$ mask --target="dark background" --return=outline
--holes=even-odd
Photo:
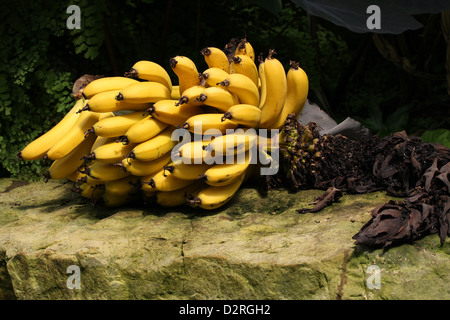
[[[20,1],[0,1],[0,176],[9,176],[40,180],[40,174],[49,163],[43,160],[28,162],[17,160],[16,155],[28,143],[56,124],[73,105],[72,88],[74,81],[84,74],[122,75],[138,60],[151,60],[162,64],[177,83],[175,75],[169,68],[168,60],[175,55],[185,55],[195,61],[200,72],[207,67],[199,50],[207,46],[223,47],[232,38],[246,36],[258,54],[266,55],[269,49],[276,49],[278,59],[288,68],[289,60],[297,60],[310,78],[310,100],[317,104],[339,122],[349,116],[359,120],[376,134],[383,136],[393,132],[404,130],[410,135],[422,136],[424,140],[438,141],[445,144],[450,143],[449,86],[446,67],[450,63],[449,52],[444,25],[450,25],[449,15],[438,12],[414,14],[415,18],[423,27],[398,34],[358,33],[309,13],[298,5],[299,1],[278,0],[252,1],[248,0],[236,1],[177,0],[113,1]],[[73,3],[81,8],[81,30],[70,30],[65,26],[69,15],[65,10]]]

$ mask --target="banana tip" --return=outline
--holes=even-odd
[[[178,61],[174,58],[171,58],[169,61],[169,65],[172,69],[175,68]]]
[[[203,56],[209,56],[211,54],[211,50],[210,49],[206,47],[207,48],[203,48],[200,52]]]

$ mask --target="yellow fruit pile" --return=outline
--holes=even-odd
[[[167,207],[183,205],[212,209],[220,207],[230,200],[255,167],[252,149],[256,144],[269,158],[270,147],[256,135],[248,134],[259,129],[281,129],[288,114],[300,114],[308,94],[308,77],[295,61],[287,72],[271,50],[265,59],[260,58],[258,67],[255,63],[255,53],[250,43],[244,38],[233,50],[234,54],[227,56],[223,50],[213,47],[207,47],[200,52],[209,68],[200,73],[192,60],[184,56],[173,57],[168,63],[178,79],[178,85],[173,85],[169,74],[162,66],[150,61],[139,61],[122,77],[103,77],[90,82],[83,90],[83,95],[61,121],[47,132],[29,144],[19,153],[24,160],[35,160],[43,157],[53,160],[45,179],[69,179],[76,184],[75,190],[85,197],[94,201],[101,200],[106,206],[118,206],[137,199],[154,198],[159,205]]]

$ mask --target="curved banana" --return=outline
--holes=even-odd
[[[83,197],[89,199],[94,202],[102,197],[104,193],[104,184],[92,185],[88,183],[82,183],[79,187],[73,190],[73,191],[78,193]]]
[[[226,79],[229,75],[230,74],[221,69],[216,67],[212,67],[207,69],[202,73],[199,74],[199,78],[204,82],[205,82],[207,86],[212,87],[218,86],[220,82],[221,82]]]
[[[220,111],[224,112],[228,111],[229,108],[234,105],[239,104],[239,100],[234,94],[227,90],[221,87],[208,87],[198,96],[197,100],[201,102],[206,105],[216,108]]]
[[[95,124],[98,120],[100,114],[95,112],[86,111],[81,113],[77,121],[69,131],[64,135],[48,150],[47,155],[48,159],[54,160],[62,158],[66,156],[80,144],[85,138],[85,132]]]
[[[140,178],[135,176],[128,176],[123,178],[111,181],[109,181],[105,182],[105,192],[116,195],[126,195],[136,193],[140,190],[141,185],[140,184]]]
[[[115,98],[118,101],[125,102],[131,104],[139,104],[154,103],[160,100],[167,99],[171,99],[171,91],[167,87],[162,84],[158,82],[148,81],[140,82],[127,86],[120,91]]]
[[[200,164],[205,162],[212,158],[212,152],[204,149],[211,141],[209,140],[196,140],[189,142],[185,143],[175,150],[171,152],[176,153],[176,157],[179,158],[180,162],[186,164]],[[175,156],[171,157],[175,159]]]
[[[205,131],[212,130],[219,131],[224,134],[230,129],[235,129],[240,125],[233,121],[226,119],[222,120],[223,114],[217,113],[204,113],[195,115],[187,119],[183,126],[183,128],[191,132],[196,133],[208,133]]]
[[[170,172],[174,177],[184,180],[193,180],[197,179],[205,173],[205,171],[209,169],[211,165],[203,163],[199,164],[190,164],[181,163],[175,164],[165,166],[166,171]]]
[[[91,153],[98,147],[102,145],[116,141],[116,137],[108,137],[96,136],[96,138],[94,144],[93,144],[89,153]]]
[[[137,144],[133,149],[128,156],[130,158],[139,160],[144,161],[150,161],[158,158],[169,152],[177,143],[177,141],[173,141],[171,138],[174,127],[168,127],[160,133],[154,137],[144,142]]]
[[[131,126],[122,137],[122,141],[125,141],[131,143],[138,143],[143,142],[150,139],[154,137],[168,127],[168,124],[165,123],[153,118],[151,115],[147,115],[147,116]]]
[[[187,119],[196,114],[202,113],[203,109],[199,106],[192,106],[187,104],[178,106],[176,105],[179,100],[161,100],[152,105],[148,110],[152,117],[160,121],[170,125],[176,126],[184,124]]]
[[[218,208],[224,205],[229,201],[230,201],[241,185],[245,176],[244,172],[241,176],[229,184],[222,186],[209,186],[200,190],[200,191],[194,194],[191,199],[187,199],[186,203],[193,207],[198,207],[210,210]]]
[[[175,207],[183,205],[186,203],[186,195],[191,194],[195,192],[206,185],[201,181],[196,181],[183,188],[171,191],[156,191],[156,200],[157,204],[163,207]]]
[[[169,60],[169,64],[172,69],[177,76],[179,81],[179,88],[180,96],[187,89],[193,86],[200,84],[199,74],[196,66],[194,62],[190,58],[183,56],[175,56]]]
[[[255,84],[258,88],[259,82],[259,76],[258,69],[253,59],[246,55],[235,55],[232,59],[231,67],[232,71],[231,73],[237,73],[245,75],[251,79]]]
[[[143,161],[135,159],[127,158],[116,164],[121,167],[132,175],[142,177],[151,175],[162,169],[166,165],[170,162],[171,158],[171,154],[170,152],[160,157],[150,161]]]
[[[177,178],[163,168],[163,169],[159,171],[152,175],[142,178],[142,190],[147,191],[172,191],[180,189],[185,187],[195,182],[191,180],[185,180]]]
[[[181,97],[179,85],[174,85],[172,86],[171,95],[171,99],[175,100],[179,100]]]
[[[136,145],[136,144],[132,143],[124,145],[123,143],[117,142],[112,142],[100,146],[95,149],[92,153],[87,156],[87,160],[93,160],[110,163],[115,163],[122,160],[126,156],[127,156]]]
[[[95,95],[102,92],[116,90],[120,90],[129,85],[134,83],[138,83],[137,80],[125,77],[121,77],[117,76],[118,77],[105,77],[97,79],[89,83],[82,91],[83,95],[88,99],[92,98]]]
[[[248,42],[246,38],[244,38],[236,45],[235,55],[245,55],[249,57],[254,61],[255,61],[255,52],[253,46]]]
[[[62,179],[66,178],[76,171],[84,162],[82,157],[89,153],[90,150],[95,141],[96,137],[92,135],[88,137],[82,142],[71,152],[66,156],[62,158],[58,159],[53,162],[49,168],[47,178],[54,179]]]
[[[76,171],[78,171],[78,175],[76,181],[74,181],[78,184],[86,183],[92,185],[92,186],[99,185],[104,185],[105,181],[91,177],[92,176],[87,175],[86,171],[87,165],[83,165]]]
[[[91,129],[89,129],[87,133],[93,133],[100,137],[116,137],[124,135],[130,127],[138,122],[146,116],[142,111],[138,111],[116,116],[100,120],[93,125]]]
[[[223,186],[231,183],[240,177],[246,171],[249,166],[251,157],[250,153],[247,152],[243,161],[235,161],[235,163],[228,163],[218,164],[206,170],[204,174],[198,179],[204,180],[208,185],[215,186]]]
[[[182,94],[177,104],[177,106],[185,104],[194,105],[200,105],[202,104],[199,100],[195,100],[202,94],[204,94],[206,88],[204,86],[200,85],[195,85],[185,90]]]
[[[147,103],[140,103],[140,104],[117,100],[116,97],[120,94],[121,90],[112,90],[110,91],[101,92],[93,96],[88,102],[81,110],[82,111],[90,110],[89,111],[102,113],[107,112],[112,112],[124,110],[132,110],[134,111],[145,110],[149,107]]]
[[[264,65],[264,72],[265,78],[260,80],[265,83],[266,97],[263,105],[260,107],[262,114],[260,125],[261,128],[271,128],[271,125],[275,122],[282,110],[285,102],[287,87],[286,73],[283,66],[279,60],[273,57],[274,50],[270,50],[269,55],[265,60]]]
[[[228,119],[233,121],[241,125],[252,128],[257,128],[261,120],[261,116],[262,112],[258,107],[252,105],[246,104],[238,104],[229,108],[227,112],[223,115],[223,119]]]
[[[207,47],[203,49],[202,49],[200,53],[204,56],[205,61],[209,68],[216,67],[223,70],[228,73],[230,72],[230,64],[226,55],[221,49],[214,47]]]
[[[85,167],[84,171],[89,177],[106,182],[107,181],[111,181],[123,178],[130,175],[130,173],[123,170],[120,167],[111,165],[110,163],[98,161],[94,161],[93,163]]]
[[[207,151],[214,152],[215,155],[232,156],[251,149],[254,148],[256,148],[258,140],[258,136],[253,129],[245,130],[239,129],[232,133],[220,136],[217,137],[208,144],[204,149]],[[254,149],[251,151],[254,152]]]
[[[102,195],[101,199],[103,200],[103,204],[108,207],[118,207],[126,204],[131,202],[134,198],[129,194],[119,195],[111,193],[105,191]]]
[[[167,71],[163,67],[156,63],[152,61],[143,60],[135,63],[130,70],[126,75],[127,76],[134,77],[145,80],[151,81],[158,82],[166,86],[170,92],[172,89],[172,82],[170,77]]]
[[[298,63],[294,61],[290,61],[291,67],[288,72],[286,77],[287,81],[287,89],[286,98],[283,109],[280,114],[275,123],[271,125],[271,128],[281,129],[284,124],[286,119],[289,114],[294,114],[298,117],[302,111],[306,101],[308,95],[309,85],[308,77],[304,70],[300,68]]]
[[[258,87],[260,95],[260,99],[259,101],[258,108],[261,109],[265,102],[267,96],[265,72],[264,65],[265,67],[264,60],[260,55],[259,60],[258,70],[259,78],[259,87]]]
[[[81,99],[77,100],[71,110],[54,126],[49,130],[31,142],[20,152],[19,151],[18,157],[28,161],[35,160],[42,158],[55,143],[70,130],[75,125],[79,118],[80,114],[76,112],[80,109],[85,105],[85,99]]]
[[[245,75],[237,73],[233,73],[228,75],[228,77],[219,84],[223,86],[228,90],[236,95],[241,103],[246,104],[257,106],[259,105],[259,91],[257,86],[250,78]]]

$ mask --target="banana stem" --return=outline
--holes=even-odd
[[[222,116],[221,121],[223,122],[228,119],[229,120],[233,119],[232,118],[232,116],[230,112],[227,112]]]
[[[124,99],[123,95],[124,94],[120,93],[114,98],[118,101],[120,101]],[[85,105],[88,106],[88,105],[89,104]]]

